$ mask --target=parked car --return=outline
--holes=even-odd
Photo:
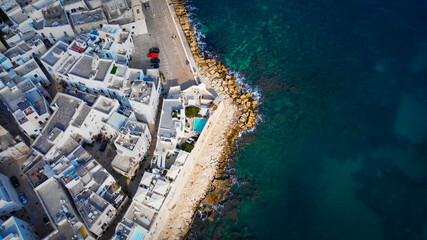
[[[153,48],[150,48],[149,52],[155,53],[159,53],[160,52],[159,48],[155,47],[151,47]]]
[[[145,8],[148,9],[149,9],[149,3],[147,2],[145,3],[144,4]]]
[[[158,58],[153,58],[149,61],[152,63],[160,63],[160,59]]]
[[[10,180],[14,188],[15,187],[16,188],[20,186],[20,184],[18,180],[15,176],[12,176],[11,178],[10,176]]]
[[[102,142],[99,150],[102,152],[104,152],[106,148],[108,141],[104,140]]]
[[[158,58],[158,53],[151,53],[151,52],[147,54],[147,57],[154,58]]]
[[[20,200],[22,204],[27,204],[28,202],[28,201],[24,193],[19,193],[19,195],[18,195]]]
[[[151,67],[156,69],[159,68],[159,64],[157,63],[153,63],[155,64],[151,64]]]

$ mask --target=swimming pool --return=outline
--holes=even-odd
[[[141,229],[137,228],[137,230],[136,228],[130,239],[131,240],[139,240],[143,239],[144,235],[145,235],[145,231]]]
[[[207,122],[207,119],[203,118],[195,118],[194,123],[194,125],[193,130],[197,132],[201,132],[202,131],[204,127]]]

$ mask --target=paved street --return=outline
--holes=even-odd
[[[182,90],[190,86],[195,84],[194,77],[189,66],[186,63],[187,59],[179,39],[172,39],[172,35],[177,35],[176,29],[173,23],[165,1],[161,0],[157,1],[150,1],[150,9],[143,9],[146,19],[149,34],[134,37],[134,41],[136,50],[131,62],[129,66],[133,67],[146,69],[150,64],[147,56],[148,50],[152,47],[158,47],[160,50],[159,59],[161,60],[159,69],[164,75],[167,81],[164,87],[167,91],[171,85],[172,86],[181,85]]]
[[[18,161],[14,160],[6,160],[0,162],[0,172],[8,177],[15,176],[18,178],[20,185],[16,190],[18,194],[23,192],[28,200],[28,204],[24,205],[24,209],[20,210],[13,214],[13,215],[34,225],[37,234],[42,238],[50,233],[53,229],[50,224],[44,224],[43,219],[45,212],[27,177],[23,173],[21,169],[23,162],[28,158],[22,158]]]

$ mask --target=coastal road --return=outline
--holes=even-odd
[[[172,38],[173,35],[178,36],[177,32],[169,12],[166,2],[162,0],[158,0],[156,1],[150,1],[150,9],[143,9],[146,19],[149,35],[152,39],[153,45],[159,47],[160,51],[160,55],[159,57],[161,61],[159,70],[164,74],[167,81],[164,87],[166,91],[172,86],[181,85],[181,88],[184,89],[195,84],[194,76],[188,64],[186,64],[187,58],[179,38]],[[142,47],[143,55],[142,57],[146,57],[148,49],[147,47]],[[138,46],[136,46],[137,51],[140,50]]]

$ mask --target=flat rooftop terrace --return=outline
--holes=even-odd
[[[176,129],[172,115],[173,110],[179,110],[183,109],[181,101],[177,99],[165,99],[163,103],[161,116],[159,128],[167,129],[170,130],[174,130]]]
[[[155,213],[154,211],[146,207],[141,204],[134,201],[133,201],[131,205],[129,207],[127,212],[126,213],[125,218],[126,218],[141,226],[146,229],[149,229],[150,226]]]
[[[151,92],[153,88],[154,83],[150,82],[143,81],[141,80],[136,80],[138,81],[134,81],[131,88],[132,90],[130,97],[130,100],[138,101],[139,102],[148,103],[150,99]]]
[[[53,66],[59,60],[60,56],[62,53],[67,51],[68,45],[65,43],[60,41],[52,47],[44,56],[42,56],[41,60],[48,64],[49,66]]]
[[[15,71],[18,75],[23,76],[34,70],[38,68],[38,66],[34,60],[31,60],[20,66],[16,68],[15,67]]]
[[[109,114],[112,109],[113,109],[114,105],[114,100],[104,97],[100,96],[97,101],[96,101],[92,107],[96,110],[97,110],[106,114]]]
[[[84,24],[96,22],[106,22],[107,20],[104,14],[102,9],[96,9],[96,10],[80,12],[78,13],[74,13],[70,15],[71,21],[73,22],[74,26],[84,25]]]
[[[139,137],[130,135],[131,136],[127,136],[121,135],[116,139],[116,144],[126,148],[132,151],[134,148],[136,144],[139,139]]]
[[[62,224],[63,221],[67,219],[72,219],[76,216],[73,215],[71,206],[67,198],[65,193],[59,184],[55,179],[51,178],[34,190],[38,192],[38,193],[46,208],[49,214],[57,226]]]
[[[48,141],[48,137],[50,132],[55,128],[62,129],[60,130],[65,131],[69,124],[72,118],[76,112],[78,107],[83,101],[74,97],[64,94],[58,93],[51,105],[53,106],[56,105],[58,106],[57,110],[51,116],[41,134],[36,140],[32,146],[45,155],[49,151],[53,144]]]
[[[44,16],[44,27],[54,27],[61,26],[69,24],[69,23],[64,11],[61,6],[57,6],[53,7],[47,8],[46,13]]]

